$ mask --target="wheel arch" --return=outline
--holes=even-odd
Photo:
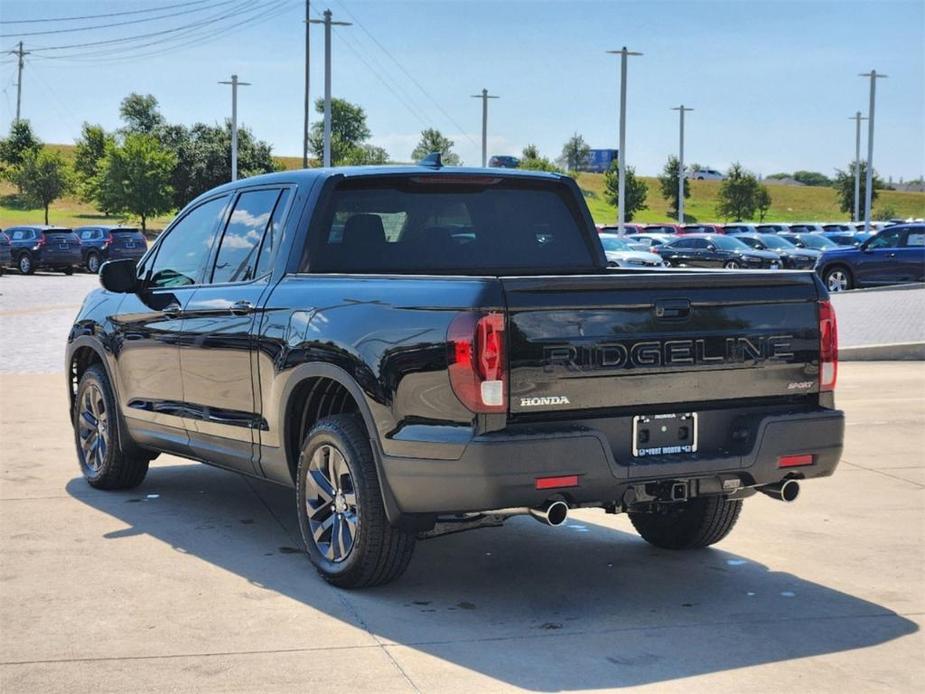
[[[386,513],[390,524],[399,524],[402,515],[384,473],[376,425],[365,394],[354,378],[345,370],[332,364],[322,363],[307,363],[297,366],[290,375],[280,400],[282,429],[281,440],[290,474],[295,484],[301,446],[307,432],[318,420],[329,415],[356,412],[362,419],[369,438]]]

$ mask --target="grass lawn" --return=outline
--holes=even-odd
[[[765,221],[827,221],[850,220],[850,215],[840,211],[834,189],[825,187],[803,186],[767,185],[772,198],[772,204]],[[720,221],[715,212],[720,181],[691,181],[691,197],[685,201],[685,215],[689,221]],[[579,174],[578,181],[595,221],[599,223],[616,222],[616,208],[606,203],[604,199],[604,182],[602,174]],[[879,197],[874,204],[874,213],[887,205],[895,210],[898,217],[925,217],[925,193],[879,190]],[[647,198],[648,208],[638,213],[633,221],[646,222],[656,222],[669,221],[667,201],[660,196],[657,178],[641,177],[649,186]]]
[[[767,185],[772,197],[772,206],[766,217],[766,221],[833,221],[850,219],[848,215],[839,211],[834,189],[824,187]],[[50,208],[49,219],[50,224],[73,227],[94,224],[138,223],[130,218],[110,217],[102,214],[91,206],[73,197],[67,197],[55,202]],[[715,212],[717,195],[721,181],[691,181],[691,197],[685,202],[685,211],[688,221],[719,221]],[[0,229],[20,224],[43,223],[43,211],[39,209],[27,209],[19,201],[11,184],[0,181]],[[603,194],[604,183],[602,174],[580,174],[577,179],[595,221],[599,223],[611,223],[616,221],[616,209],[605,202]],[[925,193],[881,190],[873,212],[884,207],[892,207],[900,218],[925,217]],[[657,178],[641,177],[649,186],[647,199],[648,209],[639,212],[633,221],[646,222],[670,221],[667,202],[659,195]],[[148,221],[149,234],[154,235],[166,226],[173,217],[172,213]],[[287,170],[301,168],[301,156],[285,157],[274,157]],[[73,159],[73,145],[48,145],[68,159]]]

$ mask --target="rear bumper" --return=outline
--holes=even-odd
[[[538,505],[553,496],[562,496],[574,505],[618,505],[627,489],[645,483],[673,480],[696,481],[693,493],[722,493],[723,481],[737,479],[743,487],[771,484],[785,478],[806,479],[830,476],[837,466],[843,449],[844,416],[841,411],[822,408],[808,412],[769,415],[754,421],[754,436],[749,450],[716,458],[694,454],[662,460],[645,459],[645,465],[624,457],[616,459],[605,433],[585,426],[535,426],[520,433],[500,432],[472,438],[460,457],[448,461],[381,456],[386,481],[400,510],[405,513],[440,513],[469,512]],[[536,477],[579,475],[578,488],[535,490]],[[778,469],[778,457],[809,453],[815,457],[812,465]]]

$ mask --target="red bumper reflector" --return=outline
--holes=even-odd
[[[803,455],[796,455],[782,456],[778,458],[778,468],[793,467],[811,465],[814,463],[814,456],[810,454],[805,454]]]
[[[561,476],[536,478],[534,487],[538,490],[554,488],[558,488],[575,487],[579,486],[579,475],[570,475],[566,476]]]

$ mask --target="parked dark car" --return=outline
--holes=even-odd
[[[864,242],[858,248],[846,247],[824,252],[817,266],[817,271],[829,291],[834,292],[857,288],[916,282],[925,282],[925,224],[903,224],[888,227]]]
[[[143,234],[140,229],[132,227],[110,226],[87,226],[79,227],[74,230],[80,240],[84,268],[91,273],[97,273],[102,263],[108,260],[123,259],[140,259],[147,250],[147,243]]]
[[[779,269],[781,264],[779,256],[775,253],[751,248],[733,236],[721,235],[686,234],[660,247],[659,253],[668,265],[675,267],[692,267],[738,269]]]
[[[831,240],[839,246],[858,247],[865,241],[876,234],[868,232],[850,231],[852,232],[825,232],[819,235]]]
[[[838,248],[840,246],[824,234],[816,233],[790,233],[778,235],[782,238],[792,243],[799,248],[804,248],[821,252]]]
[[[0,275],[2,275],[5,267],[10,266],[12,262],[11,243],[9,238],[4,232],[0,231]]]
[[[723,225],[717,224],[686,224],[681,227],[678,233],[685,234],[697,233],[704,234],[725,234],[726,232]]]
[[[520,161],[517,157],[508,155],[495,155],[489,158],[488,167],[509,168],[513,169],[519,166]]]
[[[431,166],[312,169],[250,177],[208,191],[187,206],[140,260],[111,260],[100,269],[101,288],[87,296],[69,332],[65,366],[77,462],[89,485],[104,490],[139,486],[159,452],[170,453],[294,487],[295,514],[306,551],[325,581],[351,588],[387,583],[406,570],[420,532],[432,536],[498,524],[511,515],[528,514],[550,527],[564,524],[571,509],[592,508],[626,514],[644,540],[664,549],[683,550],[712,546],[730,533],[746,498],[758,492],[792,502],[802,480],[832,475],[840,459],[845,418],[833,402],[837,368],[836,322],[826,291],[815,274],[610,269],[580,188],[570,177],[532,172]],[[149,514],[175,512],[152,505]],[[717,245],[738,243],[715,235]],[[580,592],[582,576],[569,581]]]
[[[669,223],[665,223],[661,224],[653,224],[645,225],[640,233],[652,233],[676,235],[680,233],[680,225]]]
[[[768,251],[777,254],[784,269],[812,269],[820,256],[820,252],[807,249],[801,249],[782,235],[770,234],[737,234],[732,237],[755,249],[762,251]]]
[[[822,224],[823,231],[828,232],[852,232],[855,230],[853,224],[846,222],[842,222],[840,223],[826,223]]]
[[[786,233],[790,231],[790,227],[789,224],[781,223],[765,223],[756,225],[756,232],[764,234],[769,234]]]
[[[13,264],[22,274],[31,274],[37,269],[50,269],[70,274],[82,264],[80,242],[72,229],[38,225],[10,227],[5,233],[10,237]]]
[[[821,233],[826,230],[822,225],[815,223],[791,223],[789,226],[789,233]],[[777,232],[780,233],[787,233],[785,232]]]

